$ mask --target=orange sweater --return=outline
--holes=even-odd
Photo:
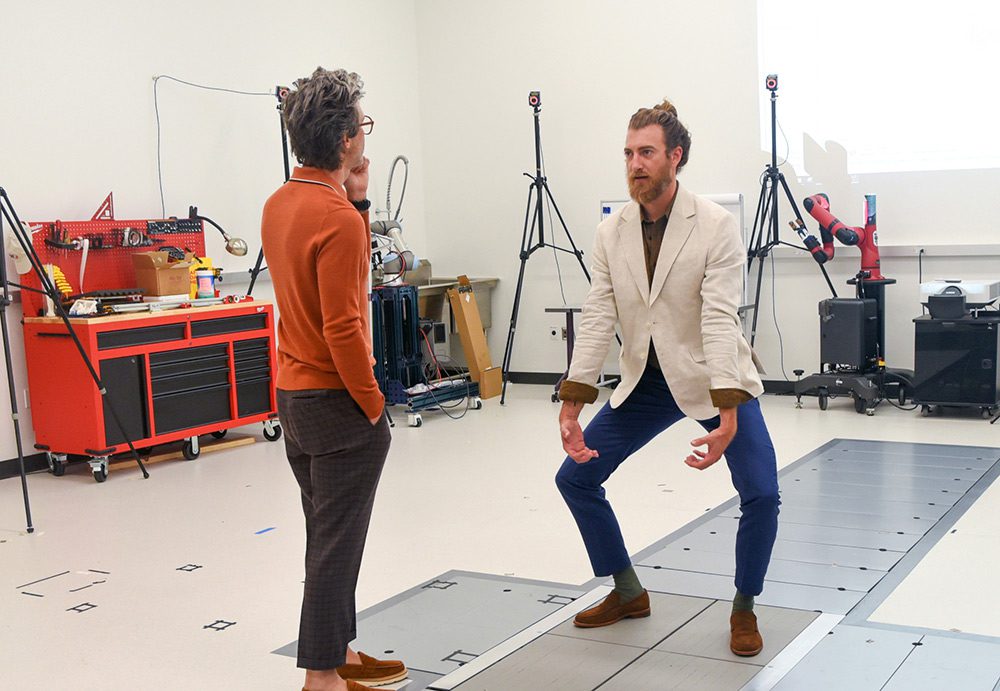
[[[296,166],[291,179],[270,196],[263,209],[261,238],[279,310],[278,337],[278,388],[289,390],[333,388],[346,389],[368,418],[377,418],[383,410],[384,398],[374,377],[368,301],[368,274],[371,250],[368,213],[360,214],[348,200],[344,188],[323,169]]]

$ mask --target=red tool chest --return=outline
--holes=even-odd
[[[265,423],[265,437],[273,441],[281,435],[276,420],[275,378],[276,370],[274,311],[270,302],[247,302],[70,320],[100,377],[131,441],[139,448],[185,439],[185,457],[198,456],[197,436],[257,422]],[[96,480],[106,479],[108,456],[129,450],[125,439],[111,416],[63,322],[59,318],[29,317],[24,319],[25,349],[36,447],[58,457],[68,454],[89,456]]]

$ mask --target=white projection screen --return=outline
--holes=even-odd
[[[995,32],[1000,23],[1000,4],[969,0],[933,3],[892,0],[842,0],[836,3],[805,3],[788,0],[758,0],[758,47],[760,78],[761,149],[771,154],[770,101],[763,84],[766,73],[779,74],[777,156],[786,177],[802,192],[829,191],[835,212],[850,225],[860,225],[862,195],[878,194],[880,239],[885,244],[986,244],[999,242],[1000,201],[1000,91],[997,87],[998,47]]]

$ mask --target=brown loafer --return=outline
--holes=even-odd
[[[648,592],[644,590],[640,596],[626,603],[622,603],[618,593],[613,591],[598,605],[577,614],[574,620],[575,626],[583,628],[592,628],[605,626],[613,624],[625,618],[640,618],[650,616],[650,602]]]
[[[754,656],[761,652],[763,645],[762,638],[758,630],[756,616],[752,611],[736,611],[731,614],[730,622],[731,626],[731,636],[730,649],[736,656],[747,657]]]
[[[350,689],[352,682],[365,687],[378,686],[404,680],[409,673],[403,662],[396,660],[379,660],[359,651],[362,664],[346,664],[337,668],[337,673],[347,682]]]

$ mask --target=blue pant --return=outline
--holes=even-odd
[[[621,463],[660,433],[685,416],[679,409],[660,371],[648,366],[636,388],[616,410],[606,403],[583,432],[587,446],[599,452],[600,456],[580,465],[567,457],[556,476],[556,483],[579,527],[596,576],[608,576],[623,570],[631,564],[617,520],[602,485]],[[776,534],[779,501],[775,452],[758,403],[756,398],[738,407],[738,431],[725,453],[733,484],[740,497],[741,514],[736,541],[736,589],[746,595],[760,595]],[[720,423],[719,416],[698,422],[708,431],[716,429]],[[669,462],[681,463],[688,452],[684,450]]]

